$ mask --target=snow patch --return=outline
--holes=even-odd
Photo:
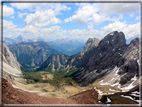
[[[115,90],[111,90],[113,89],[109,88],[110,91],[117,91]]]
[[[108,92],[107,94],[110,94],[108,95],[113,94],[115,93],[112,93]]]
[[[123,55],[119,53],[118,53],[121,57]]]
[[[140,61],[138,59],[137,61],[138,65],[140,65]]]
[[[124,90],[121,92],[125,92],[128,91],[134,87],[136,86],[132,84],[138,79],[136,76],[136,75],[130,80],[133,81],[129,86],[121,88],[119,89]]]
[[[111,34],[110,32],[110,35],[114,35],[113,31]]]
[[[127,96],[121,95],[123,97],[128,98],[132,100],[134,100],[131,96]]]
[[[101,85],[107,85],[114,86],[120,84],[118,83],[113,84],[116,79],[116,76],[119,77],[119,75],[117,75],[117,73],[119,70],[120,69],[116,66],[115,68],[109,71],[110,72],[114,73],[112,72],[116,73],[114,74],[115,78],[112,78],[108,76],[108,77],[105,78],[110,80],[108,81],[104,81],[102,80],[98,83]],[[112,79],[109,79],[110,78]]]
[[[140,97],[140,95],[134,94],[129,94],[136,97]]]
[[[110,98],[107,97],[107,102],[111,102]]]
[[[136,91],[135,91],[131,93],[140,94],[140,92]]]
[[[123,97],[128,98],[139,103],[142,103],[142,100],[136,100],[130,96],[128,96],[120,95]]]
[[[100,103],[101,103],[101,101],[97,101]]]

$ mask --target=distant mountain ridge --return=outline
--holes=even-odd
[[[34,67],[41,65],[52,53],[54,53],[58,54],[59,53],[56,49],[55,50],[53,46],[45,42],[39,41],[41,42],[28,42],[26,43],[22,42],[18,44],[10,45],[9,47],[16,56],[18,61],[19,61],[22,66],[30,69],[30,66],[31,68]]]
[[[3,44],[4,42],[7,46],[17,44],[23,42],[25,43],[30,42],[42,42],[40,41],[46,42],[50,44],[58,51],[67,55],[71,55],[76,54],[81,52],[82,48],[83,48],[85,43],[81,42],[78,41],[80,40],[75,40],[71,39],[73,40],[67,39],[62,39],[64,38],[60,39],[59,39],[52,41],[50,41],[48,42],[41,37],[39,37],[35,39],[36,38],[31,39],[27,39],[23,37],[20,35],[16,37],[4,37],[3,40]]]
[[[82,43],[77,40],[63,39],[58,39],[58,40],[47,42],[50,44],[55,47],[56,51],[57,49],[58,51],[63,53],[67,55],[71,55],[75,54],[80,53],[83,47],[84,47],[84,43]]]
[[[23,42],[36,42],[43,41],[44,43],[44,40],[40,37],[39,36],[36,40],[35,38],[31,39],[27,39],[23,37],[20,35],[19,36],[13,37],[4,37],[3,39],[3,43],[7,44],[5,45],[10,45],[17,44]]]

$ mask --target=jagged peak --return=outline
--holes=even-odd
[[[139,44],[139,38],[137,37],[131,41],[129,45],[133,45],[132,44],[134,45]]]
[[[99,45],[106,43],[108,44],[115,45],[117,44],[123,46],[121,45],[126,45],[126,41],[124,33],[121,31],[122,32],[114,31],[108,34],[100,41]]]

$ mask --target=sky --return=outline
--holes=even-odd
[[[140,36],[140,4],[138,3],[3,3],[3,36],[6,37],[10,37],[10,38],[21,35],[23,37],[30,39],[34,38],[41,37],[45,40],[49,41],[63,38],[67,38],[71,39],[82,40],[86,41],[88,38],[92,38],[97,37],[95,38],[101,39],[109,33],[116,30],[118,31],[122,31],[125,35],[126,39],[128,39],[132,37]]]

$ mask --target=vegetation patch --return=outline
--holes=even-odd
[[[66,77],[68,77],[72,75],[72,74],[77,70],[73,67],[68,70],[70,71],[66,73],[65,76]]]
[[[29,84],[36,83],[48,83],[53,86],[57,89],[58,89],[63,86],[66,85],[75,85],[76,83],[72,78],[68,77],[63,77],[65,76],[58,73],[44,71],[41,71],[37,72],[29,72],[31,73],[27,72],[23,72],[24,79],[28,80],[25,82]],[[37,87],[39,86],[34,86]],[[43,77],[44,75],[44,79]]]

